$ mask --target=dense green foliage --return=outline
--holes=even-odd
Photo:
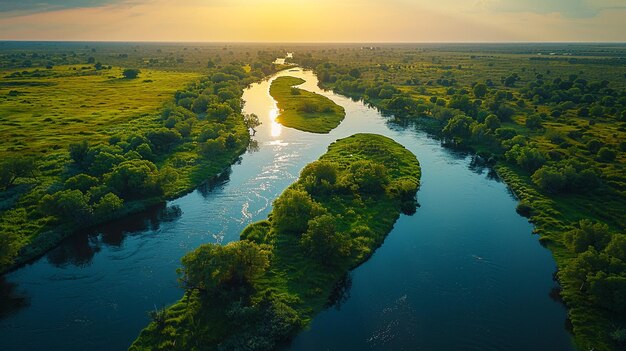
[[[275,120],[285,126],[305,131],[316,133],[328,133],[339,125],[345,116],[345,112],[343,108],[324,96],[294,87],[296,85],[304,83],[304,80],[292,77],[279,77],[272,82],[270,89],[271,96],[277,101],[277,105],[281,112]]]
[[[44,253],[75,230],[120,217],[181,194],[223,171],[246,149],[249,141],[249,128],[258,125],[258,118],[241,115],[243,88],[277,69],[243,52],[224,59],[212,58],[216,63],[210,68],[196,69],[202,73],[187,73],[153,70],[152,66],[126,69],[99,64],[94,60],[88,65],[52,65],[44,70],[28,67],[0,72],[4,77],[0,89],[0,131],[3,135],[0,148],[0,272]],[[21,54],[38,58],[44,55],[60,62],[74,63],[72,56],[56,57],[54,52]],[[0,53],[0,66],[13,67],[15,55],[4,51]],[[101,57],[102,61],[128,61],[137,57],[137,51],[128,50],[125,58]],[[183,63],[170,63],[179,70],[187,70]],[[36,66],[39,61],[34,61],[28,66]]]
[[[626,229],[626,88],[626,67],[623,60],[626,50],[623,45],[546,45],[522,45],[417,46],[367,48],[339,47],[332,49],[305,48],[296,54],[294,61],[316,70],[322,86],[374,105],[406,126],[408,120],[438,135],[446,145],[475,150],[483,161],[494,166],[520,199],[519,212],[530,217],[543,244],[553,251],[558,267],[558,277],[562,288],[561,295],[567,304],[576,342],[582,349],[615,350],[626,347],[626,321],[624,311],[626,271],[623,234]],[[359,70],[358,77],[350,73]]]
[[[420,172],[419,164],[414,155],[390,139],[379,135],[359,134],[332,143],[326,154],[303,169],[298,181],[292,185],[276,200],[268,220],[251,224],[242,232],[240,241],[225,245],[207,244],[185,256],[180,270],[181,282],[186,291],[185,298],[161,313],[154,313],[152,323],[143,331],[129,350],[272,350],[307,324],[315,314],[332,303],[332,293],[348,271],[366,260],[383,241],[403,209],[411,213],[415,211],[415,194],[419,186]]]

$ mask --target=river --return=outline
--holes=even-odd
[[[146,311],[173,303],[184,293],[178,286],[175,272],[183,255],[203,243],[237,241],[240,231],[249,223],[266,218],[273,200],[296,179],[302,167],[321,156],[332,141],[359,132],[379,133],[393,138],[417,155],[422,167],[422,185],[417,197],[421,206],[413,216],[401,216],[384,243],[366,263],[351,272],[349,292],[340,303],[319,314],[308,329],[299,334],[287,348],[297,350],[572,350],[571,337],[565,328],[566,310],[550,294],[555,285],[551,277],[556,267],[549,251],[540,245],[529,223],[515,212],[516,201],[506,186],[487,169],[474,166],[469,155],[443,148],[438,141],[413,127],[400,126],[364,104],[317,88],[317,79],[312,72],[294,69],[278,73],[274,77],[289,75],[306,79],[301,88],[328,96],[346,109],[346,119],[329,134],[312,134],[283,127],[274,121],[278,111],[269,93],[269,80],[254,84],[244,92],[245,112],[257,114],[263,124],[258,128],[250,149],[223,179],[150,211],[74,236],[40,259],[0,279],[0,350],[125,350],[149,321]]]

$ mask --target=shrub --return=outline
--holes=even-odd
[[[269,266],[270,250],[266,245],[259,245],[251,241],[243,240],[242,241],[232,242],[226,245],[206,244],[187,254],[181,259],[183,267],[179,272],[181,282],[186,289],[196,289],[202,291],[209,292],[247,285],[254,279],[262,275]]]
[[[138,69],[125,69],[122,74],[125,79],[133,79],[138,77],[141,71]]]
[[[308,228],[299,241],[305,250],[321,259],[323,263],[332,263],[339,257],[349,253],[349,243],[344,236],[337,232],[335,222],[335,217],[329,214],[324,214],[310,220],[307,225]]]
[[[603,147],[598,151],[597,156],[598,161],[608,163],[612,162],[616,159],[616,155],[617,155],[615,151],[607,147]]]
[[[349,175],[350,183],[356,185],[357,189],[365,193],[377,193],[383,191],[385,186],[389,183],[389,181],[386,168],[382,165],[368,160],[362,160],[351,163]]]
[[[541,129],[542,127],[542,120],[540,116],[538,115],[530,115],[526,120],[525,124],[527,128],[532,129]]]
[[[579,222],[579,227],[570,231],[565,234],[565,241],[568,247],[573,251],[578,253],[586,251],[590,245],[599,251],[603,250],[608,244],[611,239],[611,235],[608,226],[602,223],[594,223],[588,219],[584,219]]]
[[[276,200],[274,201],[271,221],[274,228],[284,232],[303,233],[307,230],[309,220],[325,212],[321,205],[313,200],[307,192],[299,189],[289,188]]]
[[[44,214],[53,216],[61,220],[68,220],[78,224],[88,222],[90,219],[92,213],[92,209],[89,205],[89,198],[79,190],[64,190],[51,194],[47,194],[41,199],[40,208]]]
[[[97,221],[101,221],[106,220],[111,218],[119,211],[123,208],[123,200],[116,195],[112,193],[106,193],[98,202],[94,204],[93,208],[94,216]]]
[[[161,186],[159,183],[159,174],[156,167],[152,162],[145,160],[130,160],[121,163],[115,167],[111,173],[105,175],[105,181],[107,185],[114,189],[117,194],[123,198],[132,198],[144,196],[157,195],[161,193]]]
[[[79,190],[82,192],[86,192],[92,187],[96,186],[99,182],[98,178],[90,176],[86,174],[79,174],[66,180],[64,186],[66,189],[75,190]]]

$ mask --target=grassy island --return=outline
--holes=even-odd
[[[345,116],[345,112],[343,108],[324,96],[294,87],[305,82],[305,81],[299,78],[291,77],[279,77],[272,82],[270,89],[270,94],[277,102],[280,112],[276,121],[285,126],[308,132],[317,133],[328,133],[339,125]]]
[[[326,154],[303,169],[297,182],[290,186],[274,203],[269,219],[249,225],[241,234],[241,240],[224,245],[206,244],[185,256],[179,273],[181,283],[186,290],[185,296],[170,308],[152,313],[153,321],[141,334],[129,350],[188,350],[192,349],[215,350],[272,350],[309,323],[312,317],[341,297],[343,279],[350,270],[367,260],[391,230],[401,212],[412,213],[416,207],[415,194],[419,186],[420,170],[418,161],[413,154],[389,138],[371,134],[358,134],[332,143]]]

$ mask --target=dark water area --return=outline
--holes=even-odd
[[[416,154],[422,166],[422,186],[418,194],[419,207],[413,216],[401,216],[384,243],[367,262],[350,273],[336,291],[334,304],[315,318],[308,329],[299,334],[287,349],[296,350],[572,350],[571,338],[565,328],[566,314],[564,307],[549,296],[555,285],[551,277],[556,268],[549,251],[539,244],[530,224],[515,212],[516,201],[507,188],[490,170],[475,163],[468,154],[443,148],[439,142],[410,124],[400,125],[360,102],[318,89],[315,74],[298,70],[279,72],[305,79],[302,88],[324,94],[346,108],[347,117],[340,126],[327,135],[306,133],[283,127],[273,121],[278,112],[268,91],[269,81],[252,85],[244,94],[245,112],[257,114],[263,123],[258,129],[252,147],[220,180],[164,205],[73,237],[37,261],[0,278],[0,350],[125,350],[149,321],[147,311],[173,303],[184,294],[177,284],[176,270],[182,256],[203,243],[224,243],[238,239],[240,231],[248,224],[267,217],[273,200],[297,178],[300,170],[323,154],[332,141],[361,131],[390,136]]]

